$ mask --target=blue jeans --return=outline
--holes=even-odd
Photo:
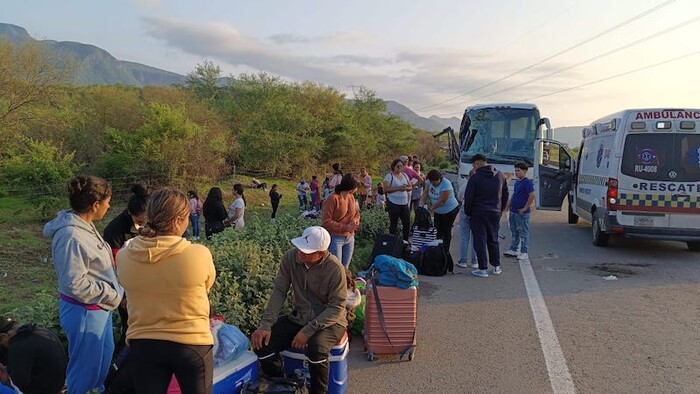
[[[311,208],[316,208],[316,207],[315,203],[318,192],[314,191],[313,190],[310,194],[310,199],[309,204]]]
[[[509,212],[509,223],[511,234],[511,244],[509,250],[514,251],[518,251],[518,244],[520,247],[520,253],[528,253],[529,239],[529,233],[530,213],[521,214],[517,212]]]
[[[302,195],[298,195],[299,205],[299,209],[302,210],[306,210],[308,202],[307,203],[307,198],[306,194]]]
[[[69,362],[67,368],[66,381],[69,394],[83,394],[96,388],[101,392],[105,391],[104,382],[108,372],[114,348],[114,344],[112,328],[112,313],[104,310],[87,310],[82,306],[72,304],[59,299],[59,312],[60,324],[66,334],[68,341]]]
[[[330,253],[337,257],[339,261],[344,265],[342,266],[348,267],[351,261],[354,249],[354,236],[347,236],[331,235],[331,242],[328,249]]]
[[[472,249],[471,250],[471,263],[477,263],[476,251],[473,246],[473,242],[471,238],[470,219],[466,214],[462,206],[460,206],[460,210],[459,215],[460,220],[459,224],[460,228],[460,237],[459,262],[467,265],[468,257],[468,250]]]
[[[192,233],[194,237],[199,237],[200,231],[199,215],[197,214],[190,214],[189,217],[192,228]]]

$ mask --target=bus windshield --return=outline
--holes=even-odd
[[[540,114],[536,107],[530,108],[516,108],[505,106],[470,108],[465,113],[460,132],[461,162],[468,162],[472,156],[479,153],[485,154],[491,163],[512,164],[518,161],[523,161],[532,166],[534,160],[534,142],[538,137]]]

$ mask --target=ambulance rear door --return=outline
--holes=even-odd
[[[694,130],[684,130],[679,127],[681,122],[657,121],[647,123],[646,128],[636,132],[629,132],[625,139],[620,171],[619,182],[618,222],[624,226],[696,230],[700,224],[700,135]]]

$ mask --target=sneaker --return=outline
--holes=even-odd
[[[487,278],[488,276],[487,270],[483,270],[477,269],[473,271],[470,273],[474,276],[482,278]]]
[[[520,253],[517,255],[517,259],[520,260],[529,260],[529,258],[528,253]]]
[[[471,262],[470,268],[477,269],[479,268],[479,266],[477,262],[473,262],[472,264]]]
[[[502,270],[500,266],[497,266],[493,268],[492,273],[495,275],[500,275],[502,272]]]
[[[520,254],[516,251],[512,250],[508,250],[503,253],[504,256],[512,257],[516,257]]]
[[[466,269],[470,267],[471,266],[464,262],[459,262],[455,264],[457,265],[457,267]]]

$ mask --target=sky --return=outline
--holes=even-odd
[[[65,0],[59,1],[5,0],[0,9],[0,22],[23,26],[33,38],[86,43],[105,49],[115,57],[187,75],[207,59],[221,67],[224,76],[263,72],[294,82],[311,81],[335,88],[350,99],[361,85],[374,92],[382,99],[399,101],[421,116],[460,117],[468,105],[501,102],[527,102],[537,104],[542,115],[550,118],[553,127],[586,125],[602,116],[630,108],[700,108],[700,21],[700,1],[694,0],[376,0],[372,1],[300,0],[293,1],[185,0]]]

